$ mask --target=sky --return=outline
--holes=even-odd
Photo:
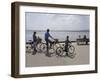
[[[25,15],[25,24],[26,30],[48,30],[46,29],[55,30],[71,30],[75,31],[80,30],[89,30],[90,22],[90,16],[88,15],[72,14],[58,14],[52,13],[54,14],[46,13],[38,13],[30,12],[26,12]]]

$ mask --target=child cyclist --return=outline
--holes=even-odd
[[[69,48],[68,47],[70,42],[71,44],[71,41],[69,41],[69,36],[67,36],[65,42],[65,51],[67,56],[68,54]]]

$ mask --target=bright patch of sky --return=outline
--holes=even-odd
[[[26,12],[25,15],[25,24],[26,30],[45,30],[49,28],[51,30],[74,30],[72,31],[76,30],[74,31],[79,30],[89,30],[90,22],[90,16],[88,15],[82,15],[76,14],[78,15],[74,14],[56,14],[44,13],[40,13]]]

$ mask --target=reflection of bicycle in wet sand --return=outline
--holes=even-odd
[[[75,47],[70,43],[69,42],[68,48],[68,52],[65,51],[65,47],[59,47],[56,49],[56,53],[58,56],[65,57],[67,56],[71,58],[74,58],[76,54],[75,51]]]

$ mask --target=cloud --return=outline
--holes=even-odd
[[[36,13],[26,12],[25,15],[26,29],[29,30],[46,30],[48,28],[52,30],[89,30],[89,25],[90,27],[89,22],[90,22],[89,19],[89,15],[83,15],[69,14],[57,14],[43,13]]]

